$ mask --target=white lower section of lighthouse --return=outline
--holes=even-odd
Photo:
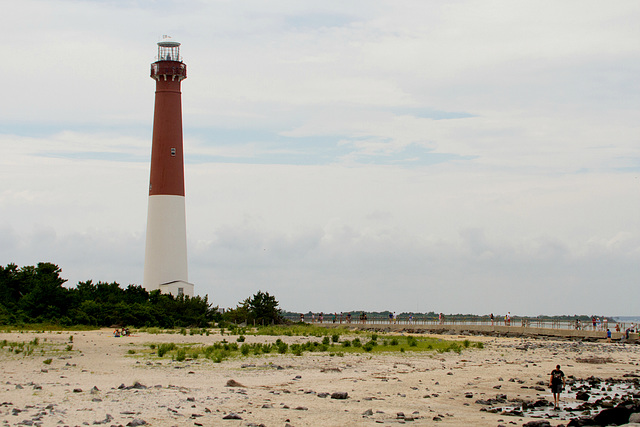
[[[148,202],[148,212],[146,238],[145,259],[143,284],[147,291],[159,290],[163,293],[170,293],[175,296],[183,294],[189,296],[193,296],[193,284],[188,282],[187,271],[186,226],[185,203],[185,197],[174,195],[150,195]]]

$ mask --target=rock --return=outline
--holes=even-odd
[[[242,420],[242,416],[241,418],[238,414],[233,413],[229,413],[222,418],[227,420],[231,419],[238,420]]]
[[[467,398],[473,398],[473,394],[472,392],[468,392],[466,393],[465,393],[464,397]]]
[[[373,410],[371,409],[369,409],[362,413],[364,414],[361,415],[366,416],[372,416],[373,414]]]
[[[80,388],[74,388],[73,391],[75,393],[81,393],[83,390]]]
[[[576,399],[579,400],[584,401],[588,401],[590,396],[589,393],[588,393],[584,391],[579,391],[576,395]]]
[[[323,393],[318,393],[317,396],[321,398],[325,398],[330,396],[330,394],[325,392],[321,392]]]
[[[125,425],[132,427],[147,425],[147,423],[145,420],[137,418],[135,418],[135,419]]]
[[[398,412],[396,415],[397,418],[399,419],[403,419],[405,418],[405,414],[402,412]]]
[[[245,387],[245,386],[238,382],[232,379],[231,379],[227,381],[226,386],[227,387]]]
[[[523,427],[551,427],[551,425],[549,421],[545,420],[534,420],[523,424]]]
[[[605,426],[610,425],[620,425],[628,423],[630,417],[631,411],[627,407],[619,407],[608,409],[603,410],[598,414],[593,417],[593,419],[597,424]]]
[[[129,388],[136,389],[147,389],[147,386],[146,386],[142,384],[137,381],[135,381],[133,385]]]
[[[331,394],[331,398],[334,399],[347,399],[348,397],[348,393],[346,392],[335,392]]]
[[[554,404],[544,399],[540,399],[536,401],[531,405],[535,408],[537,408],[551,406]]]
[[[632,413],[629,418],[629,423],[640,423],[640,413]]]
[[[299,406],[293,409],[296,410],[305,411],[309,409],[307,407]]]
[[[113,415],[107,414],[104,420],[98,421],[94,421],[93,424],[96,425],[104,424],[108,423],[114,419]]]

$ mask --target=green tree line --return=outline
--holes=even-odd
[[[155,291],[150,292],[137,285],[130,285],[124,288],[117,283],[92,282],[92,281],[79,282],[75,288],[63,286],[66,280],[60,277],[61,269],[55,264],[43,262],[35,266],[19,267],[12,263],[4,267],[0,265],[0,324],[15,325],[34,323],[52,323],[64,326],[79,325],[101,326],[124,325],[137,327],[146,326],[156,326],[165,328],[180,327],[204,327],[214,321],[217,315],[217,308],[208,302],[208,297],[173,296]]]

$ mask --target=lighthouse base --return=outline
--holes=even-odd
[[[177,296],[180,288],[185,295],[193,296],[193,285],[188,282],[187,271],[185,200],[184,196],[170,195],[151,195],[149,199],[144,272],[144,288],[149,292],[157,290]],[[178,282],[180,285],[171,285]]]
[[[166,294],[170,294],[174,296],[178,296],[185,295],[183,296],[193,297],[194,293],[194,284],[182,281],[173,281],[175,282],[164,283],[159,286],[161,293]]]

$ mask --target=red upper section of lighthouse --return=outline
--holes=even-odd
[[[180,43],[164,40],[158,43],[158,56],[159,60],[151,65],[151,77],[156,80],[156,87],[151,162],[149,195],[173,195],[184,196],[184,172],[181,97],[180,85],[182,80],[186,78],[186,66],[181,60],[179,53]]]

